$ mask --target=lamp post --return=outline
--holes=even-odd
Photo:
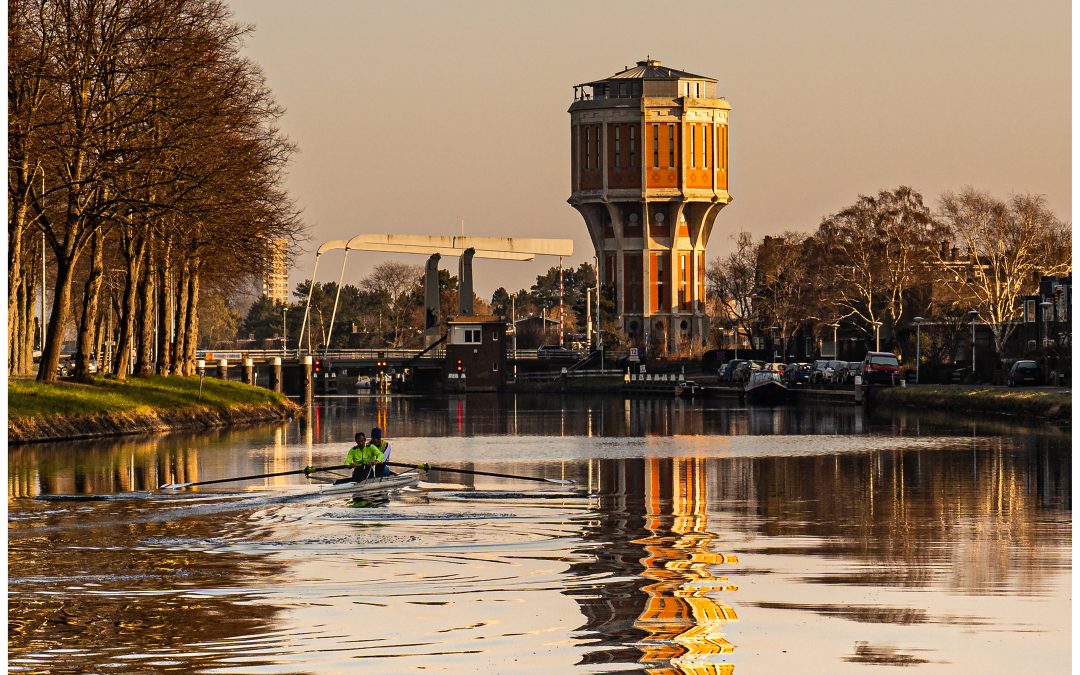
[[[1044,327],[1043,336],[1043,362],[1044,376],[1043,380],[1044,384],[1049,382],[1049,361],[1048,357],[1049,339],[1049,309],[1053,306],[1050,301],[1045,300],[1039,304],[1042,310],[1042,315]]]
[[[924,320],[924,318],[920,316],[916,316],[913,320],[915,322],[917,330],[916,351],[916,384],[920,383],[919,373],[921,360],[921,355],[920,351],[921,347],[921,324]]]
[[[976,361],[975,360],[975,340],[976,320],[978,316],[978,311],[974,309],[967,312],[971,320],[972,328],[971,346],[972,374],[974,379]]]
[[[880,352],[880,327],[882,326],[882,322],[878,321],[874,321],[873,324],[875,332],[875,351]]]
[[[780,328],[777,324],[771,327],[770,335],[771,339],[775,334],[775,338],[773,338],[772,350],[773,354],[773,362],[777,362],[777,357],[776,342],[780,340]]]
[[[834,348],[833,359],[837,361],[839,352],[838,345],[838,329],[841,325],[837,322],[829,324],[833,329],[833,333],[834,341],[833,339]]]
[[[287,325],[286,321],[287,317],[287,305],[283,305],[282,311],[283,313],[282,340],[282,353],[283,359],[287,354]]]

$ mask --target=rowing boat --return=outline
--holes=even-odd
[[[347,494],[359,497],[367,497],[416,485],[419,481],[419,474],[414,471],[382,477],[374,477],[365,479],[361,481],[351,481],[343,483],[333,483],[319,486],[314,493],[323,495],[340,494]],[[320,476],[310,476],[309,478],[319,481],[334,480],[334,478],[327,478]]]

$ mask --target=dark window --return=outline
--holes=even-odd
[[[675,164],[674,162],[675,156],[675,129],[674,124],[668,124],[669,136],[669,168],[674,168]]]
[[[633,124],[628,126],[629,132],[629,166],[633,168],[636,164],[636,128]]]
[[[591,132],[591,127],[585,127],[585,133],[586,137],[584,145],[584,168],[587,169],[591,168],[590,163]]]
[[[659,167],[659,163],[658,134],[658,124],[653,124],[653,167],[654,169]]]
[[[614,153],[615,157],[614,162],[615,168],[621,168],[621,129],[622,125],[615,125],[615,146]]]
[[[601,150],[601,137],[602,125],[596,125],[595,148],[596,168],[600,168]]]
[[[697,125],[691,125],[690,129],[691,133],[690,146],[690,150],[689,154],[690,156],[691,168],[696,168],[696,131]]]

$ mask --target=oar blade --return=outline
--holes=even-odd
[[[542,480],[544,480],[547,482],[562,485],[576,485],[577,483],[576,481],[569,479],[556,479],[546,478]]]

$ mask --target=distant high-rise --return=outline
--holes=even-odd
[[[288,239],[274,239],[270,242],[271,250],[269,265],[263,279],[263,293],[273,302],[287,305],[289,296],[288,285]]]
[[[703,343],[709,331],[705,307],[705,252],[715,217],[732,199],[728,191],[728,117],[732,106],[716,93],[717,80],[662,66],[660,61],[648,59],[607,78],[577,85],[571,115],[571,168],[572,192],[569,203],[583,215],[596,251],[601,281],[615,289],[616,305],[624,330],[633,339],[658,343],[669,351],[684,344]]]

